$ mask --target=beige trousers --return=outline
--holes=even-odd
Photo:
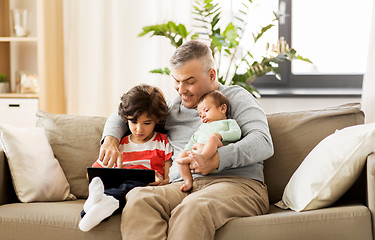
[[[259,215],[264,214],[268,211],[268,195],[266,186],[258,181],[245,178],[235,177],[221,177],[209,176],[195,179],[193,183],[193,189],[191,193],[184,193],[179,190],[183,182],[172,183],[168,185],[153,187],[143,187],[135,188],[127,194],[127,202],[122,214],[121,231],[123,238],[127,240],[144,239],[150,240],[175,239],[181,240],[190,239],[198,240],[203,239],[213,239],[216,230],[233,218]]]

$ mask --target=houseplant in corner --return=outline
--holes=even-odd
[[[0,73],[0,93],[8,93],[9,91],[9,84],[8,82],[5,74]]]
[[[185,42],[191,39],[197,39],[208,42],[213,54],[216,63],[218,74],[218,78],[221,83],[227,85],[237,85],[241,86],[250,92],[255,96],[259,96],[259,93],[253,85],[256,78],[268,73],[273,73],[280,80],[279,62],[291,61],[295,59],[310,62],[310,60],[297,54],[296,50],[290,48],[287,42],[282,38],[273,44],[267,43],[263,57],[258,58],[254,56],[253,51],[264,34],[274,27],[280,15],[274,11],[274,19],[268,24],[258,29],[256,33],[252,33],[252,41],[244,40],[245,34],[248,34],[246,28],[248,24],[248,19],[251,9],[255,4],[253,0],[243,0],[241,7],[231,22],[223,25],[222,16],[222,8],[219,1],[209,0],[196,0],[193,9],[194,20],[197,22],[197,32],[188,32],[184,24],[178,24],[172,21],[166,23],[148,26],[143,27],[143,31],[138,36],[143,36],[151,34],[151,36],[161,36],[169,39],[171,44],[177,48]],[[161,68],[150,71],[153,73],[165,74],[169,75],[171,71],[167,68]],[[251,49],[247,48],[252,45]]]

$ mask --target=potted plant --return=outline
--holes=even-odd
[[[8,93],[9,91],[9,84],[8,82],[5,74],[0,73],[0,93]]]
[[[247,0],[242,2],[242,8],[238,10],[235,18],[236,22],[230,22],[224,26],[221,22],[221,17],[222,13],[220,3],[212,0],[196,0],[193,9],[193,13],[198,24],[199,31],[193,33],[187,31],[185,25],[176,23],[172,21],[166,23],[148,26],[143,27],[143,31],[139,35],[140,37],[151,34],[151,36],[161,36],[169,39],[172,45],[177,48],[185,42],[191,39],[200,39],[209,42],[210,47],[217,66],[218,78],[221,83],[227,85],[238,85],[243,87],[255,96],[260,97],[259,93],[253,84],[256,78],[268,73],[273,73],[280,80],[279,63],[296,59],[312,63],[309,59],[303,57],[297,54],[296,50],[290,47],[286,41],[282,38],[273,44],[268,43],[263,56],[259,59],[253,56],[252,49],[243,50],[245,46],[252,46],[256,48],[258,42],[267,31],[274,27],[279,18],[278,13],[274,12],[275,18],[268,24],[260,28],[257,32],[252,34],[253,38],[252,42],[244,42],[243,39],[248,22],[247,17],[253,4],[253,0]],[[153,73],[165,74],[169,75],[171,71],[167,68],[158,68],[150,71]],[[223,59],[226,59],[225,67]]]

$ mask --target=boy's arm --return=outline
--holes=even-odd
[[[164,177],[163,184],[168,184],[169,182],[169,170],[172,164],[172,160],[170,158],[169,160],[165,162],[164,169]]]

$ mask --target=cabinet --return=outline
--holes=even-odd
[[[16,75],[18,71],[22,71],[37,75],[39,83],[39,92],[31,98],[38,97],[39,107],[42,110],[55,113],[65,113],[64,71],[63,48],[63,0],[0,0],[0,73],[5,73],[10,81],[12,99],[16,91]],[[28,10],[28,26],[30,31],[30,35],[26,37],[15,37],[11,25],[11,15],[10,10],[16,8]],[[2,94],[0,98],[7,97]],[[20,97],[23,98],[26,96],[21,94]]]
[[[5,74],[9,82],[10,88],[10,93],[0,94],[0,122],[10,123],[19,126],[30,127],[35,125],[36,118],[35,114],[39,107],[40,100],[44,98],[43,94],[44,88],[44,67],[45,63],[44,48],[43,0],[0,0],[0,73]],[[38,93],[32,94],[26,94],[17,92],[16,83],[17,76],[20,71],[27,73],[36,75],[38,80],[39,89]],[[12,28],[12,16],[11,9],[27,9],[27,26],[30,33],[27,37],[16,37]]]
[[[39,99],[43,97],[44,69],[43,71],[45,61],[44,57],[43,20],[43,0],[0,0],[0,73],[5,74],[9,82],[10,88],[10,93],[0,94],[0,122],[10,123],[19,126],[28,127],[35,126],[36,117],[35,114],[39,107]],[[19,71],[36,75],[39,83],[39,92],[34,94],[24,94],[16,92],[16,83],[17,75]],[[11,25],[12,22],[10,9],[26,9],[28,13],[27,20],[27,24],[30,34],[26,37],[16,37],[13,32]]]
[[[4,73],[9,80],[11,93],[16,93],[16,84],[17,74],[21,71],[25,73],[34,74],[37,76],[40,88],[43,88],[44,78],[44,46],[43,7],[43,0],[0,0],[0,73]],[[30,34],[26,37],[16,37],[14,34],[11,26],[12,22],[12,16],[10,12],[13,9],[27,9],[27,24]],[[38,95],[42,93],[44,89],[40,89]]]
[[[37,118],[36,113],[38,109],[38,98],[35,96],[23,96],[22,99],[19,95],[9,94],[6,96],[2,97],[4,98],[0,98],[0,122],[15,125],[21,127],[35,127]]]

